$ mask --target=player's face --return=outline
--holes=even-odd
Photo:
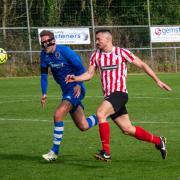
[[[107,34],[103,33],[99,33],[97,34],[96,35],[96,44],[97,48],[102,49],[100,50],[105,50],[105,49],[109,43],[109,39],[107,38]]]
[[[53,53],[55,48],[54,48],[55,46],[55,42],[54,38],[53,40],[48,36],[42,36],[41,39],[41,44],[44,49],[46,52],[47,53]]]

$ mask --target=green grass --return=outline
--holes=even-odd
[[[128,111],[134,125],[141,126],[154,134],[166,136],[168,141],[168,158],[164,161],[162,160],[159,152],[155,150],[154,145],[145,142],[141,142],[133,138],[123,135],[119,129],[110,120],[111,132],[111,142],[112,164],[94,160],[92,156],[101,146],[97,126],[86,132],[80,132],[75,126],[68,115],[65,121],[65,132],[61,150],[61,155],[55,163],[47,163],[42,160],[41,155],[49,150],[52,144],[52,134],[53,128],[52,117],[55,109],[59,102],[60,91],[58,87],[50,77],[49,82],[48,99],[46,108],[43,111],[40,105],[40,98],[41,94],[40,90],[39,77],[25,78],[10,78],[0,79],[0,180],[32,180],[54,180],[58,179],[69,180],[97,180],[101,179],[106,180],[132,180],[170,180],[180,179],[179,175],[180,157],[180,135],[179,131],[180,127],[180,74],[159,74],[159,77],[174,88],[172,92],[166,92],[157,87],[151,79],[145,75],[129,75],[128,80],[129,99],[128,106]],[[92,81],[86,82],[87,92],[87,96],[84,101],[86,115],[89,115],[95,111],[102,99],[101,87],[98,78],[94,77]]]

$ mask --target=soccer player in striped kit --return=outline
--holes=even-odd
[[[89,129],[97,124],[98,122],[97,116],[93,114],[86,119],[83,110],[83,106],[81,102],[85,95],[85,88],[83,82],[77,82],[70,84],[65,83],[65,78],[70,72],[76,75],[80,75],[84,73],[85,69],[82,63],[82,61],[78,54],[73,51],[70,47],[56,44],[54,34],[50,31],[44,30],[40,33],[40,37],[42,49],[40,56],[41,76],[41,86],[42,92],[41,103],[44,108],[46,101],[47,97],[48,77],[48,68],[50,68],[54,79],[60,87],[62,91],[62,97],[61,101],[54,114],[54,124],[53,141],[53,145],[50,151],[42,156],[45,160],[49,161],[53,161],[57,159],[59,152],[60,145],[63,137],[64,129],[64,120],[65,116],[69,113],[77,127],[82,131]]]
[[[131,63],[140,68],[152,78],[159,87],[170,92],[171,88],[160,80],[149,66],[128,50],[123,48],[113,46],[112,39],[112,35],[110,31],[106,29],[103,29],[96,32],[96,40],[97,50],[94,51],[90,59],[90,64],[86,72],[80,76],[72,75],[68,75],[66,78],[66,82],[79,82],[91,79],[94,74],[96,69],[98,69],[100,74],[103,92],[104,94],[104,99],[98,108],[96,114],[98,118],[99,122],[99,132],[102,144],[102,148],[101,151],[95,154],[95,158],[99,160],[111,161],[110,150],[110,129],[109,124],[106,119],[110,116],[117,126],[121,129],[124,134],[129,135],[137,139],[155,144],[155,146],[160,152],[163,159],[165,159],[167,154],[166,143],[166,138],[156,136],[146,131],[141,127],[132,125],[127,112],[126,105],[128,98],[128,93],[126,85],[127,71],[127,62]]]

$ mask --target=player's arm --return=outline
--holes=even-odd
[[[41,57],[41,67],[40,65],[41,71],[41,89],[42,93],[41,100],[42,107],[44,107],[46,102],[47,95],[48,81],[48,66],[44,63],[43,62],[43,61]]]
[[[87,70],[86,72],[79,76],[71,75],[67,75],[65,79],[66,83],[73,82],[77,82],[86,81],[92,79],[92,78],[94,75],[95,71],[95,67],[92,65],[90,65]]]
[[[168,91],[172,90],[171,87],[164,83],[160,80],[152,69],[145,63],[139,58],[136,56],[135,55],[135,60],[131,62],[133,63],[133,64],[140,68],[154,80],[160,88],[164,89]]]

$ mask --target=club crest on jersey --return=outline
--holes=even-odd
[[[61,53],[57,52],[56,51],[55,56],[57,59],[60,59],[60,54]]]

